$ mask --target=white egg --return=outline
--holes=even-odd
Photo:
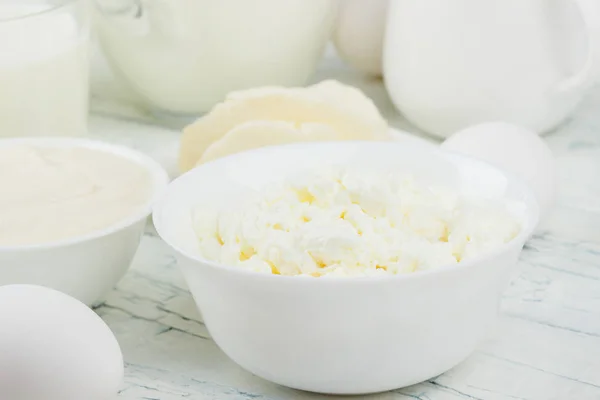
[[[527,129],[507,123],[497,122],[476,125],[455,133],[440,146],[446,150],[474,157],[493,164],[519,176],[527,182],[533,190],[540,207],[540,216],[541,220],[548,214],[554,204],[555,196],[555,161],[552,152],[544,140],[535,133]]]
[[[99,316],[81,302],[55,290],[29,285],[10,285],[0,287],[0,399],[15,400],[107,400],[115,398],[124,374],[122,352],[112,332]]]
[[[334,43],[339,54],[344,60],[354,67],[370,75],[377,76],[382,76],[382,51],[388,4],[388,0],[341,0],[337,23],[333,38]]]

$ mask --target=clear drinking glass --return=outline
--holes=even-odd
[[[0,137],[31,136],[71,136],[83,134],[87,131],[87,122],[89,98],[89,66],[88,49],[90,26],[89,6],[86,0],[0,0]]]

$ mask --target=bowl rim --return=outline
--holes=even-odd
[[[489,163],[473,157],[431,146],[401,142],[345,141],[341,142],[323,141],[324,142],[296,143],[263,147],[234,154],[211,161],[201,165],[179,176],[170,183],[155,204],[153,212],[153,219],[155,228],[158,234],[165,243],[178,254],[193,262],[198,263],[193,267],[206,267],[217,272],[234,274],[253,280],[271,281],[280,284],[296,282],[322,282],[318,284],[338,284],[343,281],[347,284],[362,284],[402,280],[421,279],[434,275],[454,273],[473,268],[480,264],[498,257],[524,245],[533,233],[539,222],[540,210],[538,202],[532,189],[518,176]],[[367,143],[371,145],[400,146],[404,149],[408,148],[412,151],[432,154],[461,161],[462,160],[477,164],[496,171],[504,176],[511,182],[517,185],[524,195],[527,213],[525,218],[520,221],[523,225],[521,230],[515,238],[491,250],[459,263],[448,265],[442,265],[435,268],[406,274],[354,277],[316,279],[312,277],[295,275],[291,276],[261,273],[209,260],[193,254],[183,249],[164,233],[162,211],[171,194],[169,188],[198,171],[201,167],[220,163],[225,164],[241,156],[246,156],[251,153],[264,153],[276,151],[281,148],[335,146],[333,145],[349,146]]]
[[[28,137],[24,138],[12,138],[0,139],[0,149],[17,145],[29,145],[35,147],[48,147],[65,148],[78,147],[106,153],[114,156],[123,158],[142,166],[149,174],[153,185],[151,193],[146,201],[127,217],[109,225],[104,228],[95,230],[88,233],[56,241],[45,242],[36,244],[29,244],[10,246],[0,245],[0,253],[13,252],[22,252],[54,249],[78,244],[107,236],[118,231],[125,229],[151,215],[154,205],[170,181],[167,171],[159,163],[149,156],[135,149],[122,145],[115,144],[96,139],[84,138],[56,137]]]

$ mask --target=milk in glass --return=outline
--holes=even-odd
[[[69,5],[50,10],[48,5],[15,2],[9,3],[0,1],[0,137],[19,136],[71,136],[85,133],[87,128],[88,98],[88,57],[87,53],[88,41],[87,32],[81,30],[75,14],[67,12]]]

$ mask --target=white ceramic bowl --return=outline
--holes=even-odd
[[[152,177],[154,186],[153,193],[145,204],[127,218],[104,229],[74,238],[46,244],[17,246],[12,247],[0,246],[0,285],[15,284],[32,284],[50,287],[72,296],[88,305],[92,305],[99,301],[125,274],[137,249],[153,204],[160,191],[165,188],[169,180],[167,174],[160,165],[150,158],[129,148],[86,139],[60,138],[21,138],[0,140],[0,148],[20,144],[26,144],[48,147],[81,147],[105,152],[126,158],[143,166]]]
[[[204,164],[175,180],[155,206],[154,221],[159,233],[177,252],[179,264],[211,335],[223,351],[242,367],[263,378],[293,388],[332,394],[359,394],[383,391],[410,385],[428,379],[446,371],[466,358],[475,348],[496,316],[500,297],[525,242],[537,223],[538,207],[530,190],[516,178],[483,162],[431,148],[390,142],[340,142],[297,144],[249,151]],[[518,237],[489,254],[452,266],[403,276],[330,279],[316,279],[261,274],[207,261],[198,254],[196,240],[191,226],[190,209],[201,204],[227,207],[254,189],[259,189],[269,182],[279,181],[289,174],[327,162],[363,169],[411,171],[419,181],[454,186],[458,192],[521,201],[525,206],[518,217],[524,226]]]

